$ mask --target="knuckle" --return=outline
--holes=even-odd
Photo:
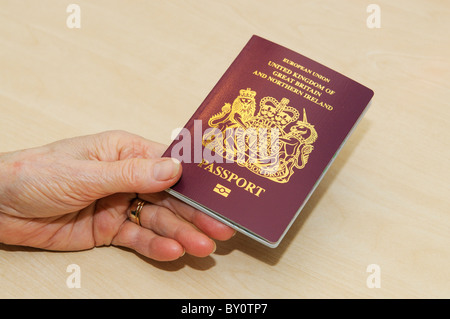
[[[125,180],[128,185],[134,188],[140,188],[144,186],[144,176],[140,162],[138,159],[133,159],[125,161],[124,161],[121,172],[123,180]]]

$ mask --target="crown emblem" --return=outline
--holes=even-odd
[[[256,96],[256,92],[251,90],[252,89],[248,88],[246,89],[241,89],[240,92],[240,97],[244,98],[248,98],[252,99]]]
[[[291,101],[287,98],[283,98],[279,101],[272,97],[263,97],[260,102],[260,108],[258,114],[254,117],[252,125],[255,127],[273,128],[277,128],[281,130],[285,130],[286,126],[295,121],[299,118],[299,112],[294,108],[287,104]]]

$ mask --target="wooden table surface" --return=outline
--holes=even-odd
[[[376,1],[380,8],[381,28],[370,28],[367,20],[374,12],[366,12],[371,1],[204,1],[46,0],[34,1],[0,0],[0,152],[38,146],[60,139],[115,129],[126,130],[165,144],[170,143],[172,130],[182,127],[252,35],[256,34],[278,43],[328,66],[373,89],[375,94],[371,107],[343,149],[280,246],[273,250],[239,234],[226,242],[217,242],[217,252],[205,259],[186,255],[174,262],[156,262],[119,247],[104,247],[78,252],[53,252],[0,244],[0,297],[5,298],[450,298],[450,40],[450,3],[442,1]],[[79,4],[81,28],[68,28],[66,8],[72,3]],[[80,267],[81,288],[69,288],[65,282],[71,274],[66,268],[74,263]],[[378,288],[369,284],[374,277],[381,284]]]

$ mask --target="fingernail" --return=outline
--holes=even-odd
[[[180,163],[177,159],[171,158],[166,158],[154,164],[154,178],[159,181],[166,181],[175,177],[178,173],[180,169]]]
[[[217,245],[216,242],[212,241],[214,242],[214,248],[212,252],[211,253],[211,254],[215,253],[216,249],[217,249]]]

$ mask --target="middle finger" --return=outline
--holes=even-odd
[[[166,207],[174,213],[188,222],[194,225],[210,237],[219,240],[229,240],[236,232],[232,228],[190,206],[169,194],[165,192],[159,192],[161,193],[139,194],[139,197],[150,202],[160,206]]]
[[[164,237],[171,238],[179,242],[185,249],[188,254],[201,257],[207,256],[214,252],[216,246],[214,241],[185,221],[176,216],[172,211],[165,207],[153,204],[147,202],[143,207],[140,214],[140,222],[141,226],[150,229],[159,235]]]

